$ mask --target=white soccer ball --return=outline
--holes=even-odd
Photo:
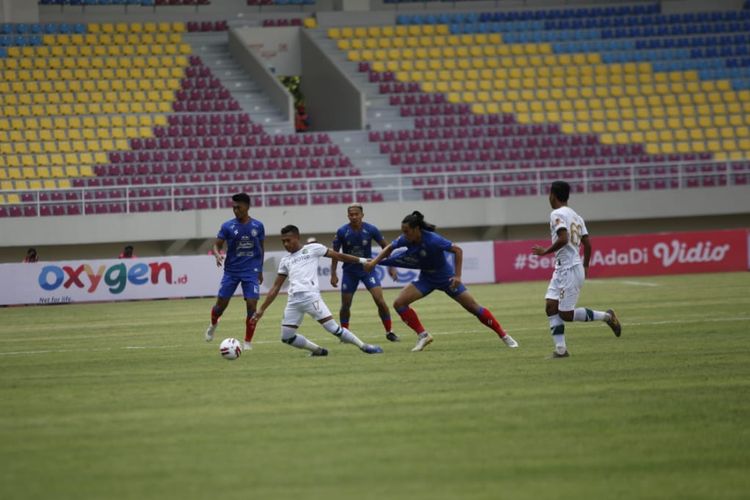
[[[237,339],[233,338],[227,338],[222,341],[219,347],[219,351],[221,356],[225,359],[230,360],[234,360],[240,357],[242,352],[242,348],[241,344]]]

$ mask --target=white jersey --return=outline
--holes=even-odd
[[[304,246],[298,251],[285,256],[280,261],[278,271],[279,274],[288,276],[289,284],[288,293],[290,296],[300,294],[319,294],[318,270],[319,258],[325,255],[328,249],[325,246],[318,243],[311,243]]]
[[[555,257],[555,268],[568,268],[582,263],[579,248],[582,237],[588,234],[583,218],[568,206],[564,206],[550,212],[550,221],[551,237],[553,245],[558,239],[558,231],[563,228],[567,230],[568,234],[568,243],[557,251]]]

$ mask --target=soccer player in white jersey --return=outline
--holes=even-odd
[[[583,218],[567,205],[571,186],[565,181],[554,181],[551,185],[549,197],[550,204],[553,209],[550,215],[551,243],[550,247],[534,246],[532,252],[539,256],[555,253],[555,269],[546,294],[546,310],[555,347],[551,358],[564,358],[569,356],[565,339],[565,322],[576,321],[604,321],[618,338],[621,334],[621,326],[614,311],[610,309],[604,312],[576,306],[588,270],[592,247]],[[584,248],[584,256],[582,261],[579,250],[581,243]]]
[[[279,264],[278,275],[262,304],[253,317],[254,322],[259,321],[278,294],[285,280],[289,277],[288,300],[282,319],[281,334],[281,341],[297,348],[309,350],[312,356],[328,356],[328,351],[312,342],[297,332],[305,314],[309,314],[329,332],[339,338],[342,342],[356,345],[360,350],[368,354],[375,354],[384,352],[379,346],[364,343],[354,333],[336,323],[320,294],[318,276],[319,259],[324,256],[345,262],[365,264],[367,259],[337,252],[318,243],[301,244],[299,230],[296,226],[288,225],[281,229],[282,244],[290,254],[282,258]]]

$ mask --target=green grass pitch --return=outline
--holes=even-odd
[[[579,304],[599,309],[616,308],[625,328],[618,340],[603,323],[567,324],[570,359],[546,360],[553,347],[542,305],[546,282],[470,287],[471,291],[519,341],[520,349],[508,350],[490,330],[438,292],[414,305],[436,341],[423,353],[410,353],[415,339],[395,315],[393,323],[403,342],[387,344],[370,295],[361,290],[355,297],[351,328],[365,340],[382,344],[386,354],[371,357],[340,343],[308,317],[300,331],[330,350],[329,358],[312,358],[279,342],[279,320],[286,297],[279,297],[258,328],[255,350],[230,363],[218,355],[218,340],[244,335],[244,308],[241,300],[233,300],[211,345],[202,340],[212,300],[200,299],[0,309],[0,498],[5,499],[245,499],[517,499],[748,498],[750,487],[750,273],[589,280]],[[334,312],[339,306],[337,294],[323,296]],[[389,301],[398,291],[387,290]]]

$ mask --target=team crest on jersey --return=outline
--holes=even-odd
[[[258,233],[257,229],[253,228],[251,231],[251,235],[252,237],[256,237],[258,234]]]
[[[304,248],[302,250],[302,254],[306,254],[308,253],[308,249]]]
[[[419,253],[421,257],[426,257],[427,253],[424,249],[421,249]]]
[[[362,240],[362,245],[365,246],[367,245],[367,240],[365,239]]]

